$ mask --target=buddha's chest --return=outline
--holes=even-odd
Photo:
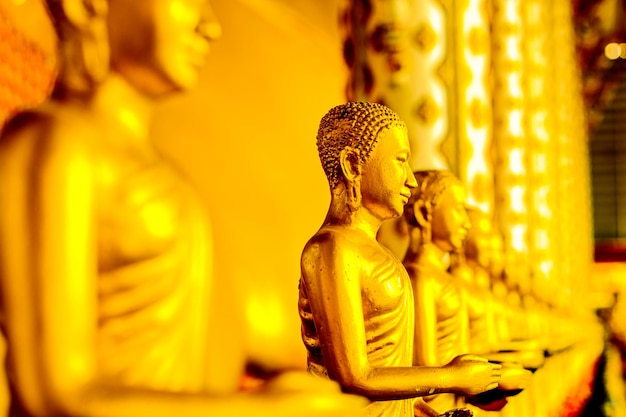
[[[487,311],[489,299],[489,294],[476,288],[472,288],[467,291],[467,307],[468,315],[470,320],[476,320],[484,317]]]
[[[437,320],[442,321],[457,316],[461,309],[462,303],[462,290],[447,273],[440,273],[434,280],[434,289],[436,312]]]
[[[126,264],[158,256],[171,250],[177,242],[185,237],[193,217],[192,212],[197,209],[198,204],[191,190],[174,170],[165,163],[151,163],[115,173],[116,177],[110,179],[111,183],[101,187],[102,193],[98,207],[97,226],[100,269],[105,270]],[[107,181],[105,172],[103,181]]]
[[[383,313],[391,311],[403,306],[412,299],[412,289],[409,277],[401,263],[390,254],[384,252],[376,253],[372,258],[371,266],[361,278],[361,288],[363,307],[365,313]]]

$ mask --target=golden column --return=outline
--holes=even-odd
[[[556,0],[552,3],[553,11],[554,44],[553,59],[553,74],[554,96],[552,114],[555,120],[555,140],[557,148],[557,174],[554,179],[558,204],[554,217],[559,227],[558,234],[555,239],[558,250],[557,258],[560,265],[559,285],[561,289],[557,294],[556,303],[560,306],[580,305],[586,291],[592,258],[592,238],[589,166],[587,144],[587,135],[584,106],[582,100],[582,84],[575,56],[575,38],[573,29],[571,3],[566,0]]]
[[[494,196],[491,146],[490,45],[487,0],[353,0],[346,5],[342,20],[345,33],[344,56],[350,68],[348,98],[352,100],[366,100],[384,103],[396,111],[407,124],[413,152],[411,164],[414,169],[452,169],[468,185],[469,203],[492,213]]]
[[[353,0],[346,3],[342,16],[342,26],[344,30],[344,57],[350,71],[347,95],[349,100],[366,100],[385,104],[394,110],[407,124],[412,150],[411,165],[413,169],[446,169],[451,166],[441,150],[442,144],[450,132],[450,72],[446,59],[449,49],[448,29],[449,23],[447,8],[443,2],[438,0]]]
[[[556,165],[557,150],[556,142],[551,139],[554,133],[554,126],[552,114],[554,91],[551,77],[553,66],[549,64],[552,53],[552,16],[550,3],[540,0],[527,0],[522,7],[525,36],[523,46],[525,106],[524,126],[528,140],[528,153],[527,157],[529,213],[529,251],[532,262],[530,266],[532,293],[541,300],[547,300],[556,289],[559,263],[556,257],[555,249],[558,242],[558,224],[556,214],[557,200],[555,179],[557,174]]]
[[[455,2],[453,9],[455,26],[453,37],[454,41],[453,51],[455,79],[454,90],[455,101],[453,106],[455,121],[457,164],[458,175],[467,186],[469,204],[480,208],[487,213],[493,213],[494,197],[493,168],[491,149],[492,132],[491,85],[490,81],[491,45],[489,26],[488,2],[484,0],[460,0]]]
[[[493,102],[495,159],[496,199],[496,220],[503,234],[505,254],[505,270],[510,283],[518,285],[524,294],[529,288],[528,229],[527,145],[524,121],[525,99],[522,85],[523,67],[522,42],[523,30],[521,0],[494,0],[492,20],[492,60],[494,87],[494,97]]]

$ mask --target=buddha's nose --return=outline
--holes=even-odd
[[[209,40],[215,40],[219,39],[222,35],[222,29],[220,24],[210,4],[207,2],[203,12],[201,20],[197,28],[197,32],[202,36]]]
[[[417,181],[412,169],[409,167],[407,167],[407,178],[406,185],[410,188],[412,189],[417,187],[418,185]]]

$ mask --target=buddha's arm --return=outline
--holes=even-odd
[[[495,352],[490,353],[483,355],[490,361],[502,363],[518,363],[529,369],[536,369],[541,367],[545,363],[545,358],[543,350],[517,350],[519,351]]]
[[[306,246],[302,259],[303,284],[306,288],[314,318],[326,367],[331,377],[339,382],[346,391],[362,395],[375,400],[389,400],[418,397],[441,392],[463,392],[467,389],[479,392],[497,387],[499,368],[477,358],[462,359],[443,367],[372,367],[368,361],[361,295],[360,273],[366,261],[360,257],[356,248],[350,249],[351,243],[344,241],[340,235],[324,234],[316,237]],[[481,376],[473,373],[478,370]]]
[[[93,223],[94,194],[91,160],[79,146],[45,137],[47,151],[32,158],[25,157],[27,150],[0,154],[2,181],[0,187],[0,196],[6,205],[0,210],[2,301],[14,388],[20,403],[35,417],[56,416],[102,417],[241,416],[290,417],[294,415],[341,417],[362,406],[362,400],[340,394],[337,388],[317,394],[295,389],[249,396],[235,395],[218,397],[165,393],[119,386],[113,381],[104,381],[99,377],[96,356],[97,298],[95,229]]]
[[[418,269],[412,269],[410,274],[413,285],[415,316],[414,351],[414,364],[424,366],[439,366],[436,351],[437,326],[436,307],[435,303],[436,297],[434,286],[432,282],[426,277],[420,275]]]

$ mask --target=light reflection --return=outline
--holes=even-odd
[[[518,61],[521,59],[520,50],[519,40],[517,36],[510,36],[506,41],[506,52],[508,56],[511,60]]]
[[[519,213],[524,213],[526,210],[526,206],[524,201],[525,191],[524,187],[518,185],[511,187],[510,192],[511,208],[514,212]]]
[[[464,24],[465,28],[477,27],[481,27],[484,23],[484,19],[481,13],[480,6],[480,2],[474,1],[469,1],[473,4],[468,5],[465,11],[464,20]]]
[[[510,134],[514,136],[521,137],[523,132],[522,125],[522,111],[518,109],[510,110],[509,117],[509,128]]]
[[[518,2],[514,0],[509,0],[511,1],[506,2],[505,9],[505,18],[511,23],[517,23],[519,20],[519,11]]]
[[[515,148],[510,151],[509,156],[509,168],[511,173],[515,175],[519,175],[523,174],[525,170],[524,166],[523,157],[523,151],[519,148]]]
[[[611,60],[615,60],[621,57],[624,58],[626,55],[626,48],[623,48],[622,45],[626,46],[623,42],[620,44],[613,42],[606,45],[604,51],[606,57]]]
[[[444,31],[445,27],[444,22],[444,17],[439,9],[433,7],[429,7],[428,14],[428,21],[431,26],[435,32],[440,36],[444,36]]]
[[[433,83],[431,87],[431,95],[439,109],[445,109],[447,106],[447,93],[445,88],[439,81],[437,84]],[[447,117],[437,117],[433,122],[431,130],[433,137],[438,138],[442,137],[445,133],[447,128]]]
[[[519,98],[522,97],[522,91],[520,79],[521,78],[519,73],[513,72],[508,75],[508,86],[510,95],[515,98]]]
[[[513,248],[518,252],[524,252],[526,249],[526,239],[525,239],[527,227],[522,224],[516,224],[511,229],[511,243]]]
[[[545,260],[539,264],[539,269],[546,277],[550,277],[550,273],[552,270],[554,265],[552,260]]]

